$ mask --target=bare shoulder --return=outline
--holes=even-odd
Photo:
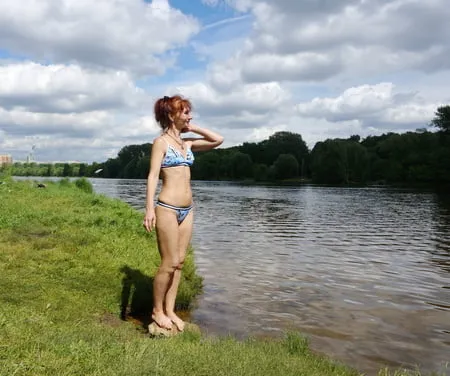
[[[164,140],[163,135],[160,135],[158,136],[155,138],[154,137],[153,144],[155,144],[159,143],[164,142]]]
[[[167,143],[164,137],[162,136],[164,135],[161,135],[157,137],[153,140],[153,145],[155,146],[159,146],[159,147],[167,144]]]
[[[162,135],[157,137],[153,140],[153,142],[152,149],[160,151],[165,152],[167,144]]]

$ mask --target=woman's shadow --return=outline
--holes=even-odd
[[[121,306],[120,316],[122,320],[127,320],[136,321],[146,329],[151,321],[151,315],[153,307],[153,278],[148,276],[137,270],[125,265],[120,270],[124,275],[122,281]]]

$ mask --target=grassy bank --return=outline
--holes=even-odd
[[[128,376],[149,375],[338,375],[346,376],[357,375],[357,372],[311,353],[304,338],[293,333],[280,341],[251,340],[239,342],[231,338],[213,339],[202,337],[199,333],[187,332],[172,339],[150,339],[136,323],[119,320],[127,314],[145,320],[150,310],[152,278],[159,262],[154,235],[145,233],[141,225],[142,215],[122,202],[89,193],[91,187],[83,181],[77,183],[78,187],[66,180],[59,183],[46,183],[46,188],[38,188],[36,183],[4,180],[0,188],[0,375],[81,375],[124,375]],[[191,252],[186,262],[178,302],[179,306],[187,308],[201,288],[201,281],[196,273]]]

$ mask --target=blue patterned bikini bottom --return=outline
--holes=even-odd
[[[183,221],[187,216],[193,207],[193,204],[188,207],[178,207],[167,204],[158,200],[157,202],[156,200],[156,205],[174,210],[176,212],[178,224],[181,224]]]

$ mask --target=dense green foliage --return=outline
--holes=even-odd
[[[437,108],[436,114],[430,125],[438,129],[435,133],[423,129],[402,134],[390,133],[361,139],[357,134],[347,139],[329,139],[317,143],[310,152],[301,135],[289,132],[277,132],[266,140],[256,143],[248,143],[238,146],[197,153],[192,172],[193,179],[202,180],[244,180],[267,181],[294,180],[311,180],[316,183],[329,184],[362,184],[370,182],[395,183],[422,183],[431,184],[450,183],[450,105]],[[140,145],[129,145],[121,149],[116,158],[109,159],[105,162],[88,165],[52,165],[14,164],[13,175],[60,176],[96,176],[110,178],[147,178],[152,144],[147,143]]]
[[[52,176],[61,177],[83,177],[95,176],[95,171],[101,168],[103,164],[100,164],[95,162],[91,164],[79,163],[38,163],[34,162],[28,163],[15,162],[10,166],[3,167],[3,170],[8,169],[11,174],[15,176],[41,176],[48,177]]]

